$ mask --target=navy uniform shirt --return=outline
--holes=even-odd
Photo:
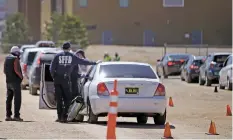
[[[71,73],[74,65],[80,64],[81,65],[94,65],[97,63],[95,62],[89,61],[85,59],[82,59],[78,57],[72,53],[68,52],[61,52],[56,55],[53,60],[50,67],[50,72],[53,78],[56,76],[61,76],[65,75],[70,76]]]

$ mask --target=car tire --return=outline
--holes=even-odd
[[[201,86],[205,84],[205,81],[201,79],[201,76],[199,74],[199,85],[201,85]]]
[[[26,90],[27,88],[26,87],[28,86],[24,85],[21,84],[21,88],[22,90]]]
[[[206,86],[211,86],[212,85],[212,81],[208,79],[207,75],[205,78],[205,82]]]
[[[154,121],[155,124],[158,125],[164,125],[166,121],[166,109],[164,113],[161,117],[161,115],[158,115],[153,117]]]
[[[98,116],[93,113],[90,102],[88,99],[88,106],[87,104],[88,110],[88,118],[87,122],[93,124],[97,123],[98,121]]]
[[[227,80],[227,88],[228,90],[232,90],[232,84],[229,79],[228,77]]]
[[[148,120],[148,117],[144,115],[139,115],[141,116],[137,116],[137,123],[140,124],[146,124]]]
[[[29,93],[32,95],[37,95],[37,89],[31,86],[29,86]]]
[[[221,89],[225,89],[225,85],[224,87],[219,81],[219,88]]]
[[[185,81],[185,80],[182,75],[181,73],[180,77],[181,81]]]
[[[168,74],[167,76],[163,67],[163,78],[166,79],[168,78]]]
[[[191,74],[187,74],[186,79],[187,84],[188,83],[192,83],[192,79],[190,75]]]

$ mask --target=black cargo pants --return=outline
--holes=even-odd
[[[57,103],[57,111],[58,119],[61,120],[66,120],[69,107],[72,99],[70,85],[70,78],[62,76],[58,76],[54,77],[55,94],[56,99]]]
[[[12,113],[11,108],[12,110],[12,101],[14,97],[14,117],[20,117],[21,100],[21,87],[20,83],[8,83],[6,84],[7,86],[7,90],[6,105],[6,115],[7,117],[11,117]]]
[[[80,80],[79,76],[75,75],[77,76],[72,76],[71,79],[71,85],[72,95],[72,99],[73,99],[78,96],[80,96],[80,82],[79,84]]]

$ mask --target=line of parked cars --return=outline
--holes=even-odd
[[[186,81],[187,83],[191,83],[195,81],[196,81],[201,85],[211,86],[213,84],[219,84],[220,89],[224,89],[227,88],[228,90],[232,90],[232,66],[233,68],[232,61],[232,53],[222,52],[224,53],[211,53],[207,56],[195,56],[191,54],[181,53],[171,53],[165,54],[162,58],[162,59],[157,60],[156,69],[158,76],[166,78],[168,78],[168,76],[176,76],[180,75],[181,82],[182,81]]]
[[[22,45],[20,48],[21,53],[20,58],[20,63],[22,70],[23,76],[23,80],[21,84],[21,88],[23,89],[27,89],[28,86],[29,88],[29,93],[33,95],[36,95],[37,93],[37,89],[38,91],[40,87],[41,71],[41,67],[43,63],[47,63],[50,64],[55,55],[61,50],[57,48],[55,48],[55,43],[51,41],[39,41],[35,44],[27,45]]]

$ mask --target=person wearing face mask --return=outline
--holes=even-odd
[[[21,83],[23,79],[22,73],[19,60],[20,52],[20,51],[19,47],[15,46],[13,46],[10,51],[10,54],[5,58],[4,67],[4,73],[6,77],[7,96],[6,99],[6,121],[23,121],[22,117],[21,119],[20,117],[21,99]],[[11,109],[12,105],[12,101],[14,97],[14,118],[11,118],[12,113]]]
[[[81,96],[80,93],[80,88],[79,86],[80,78],[85,72],[86,74],[87,68],[87,66],[85,65],[81,65],[78,64],[74,65],[72,70],[71,77],[71,84],[72,94],[72,98],[75,98],[77,96]],[[85,54],[83,50],[79,49],[79,50],[75,52],[75,55],[80,58],[82,59],[86,59]]]

